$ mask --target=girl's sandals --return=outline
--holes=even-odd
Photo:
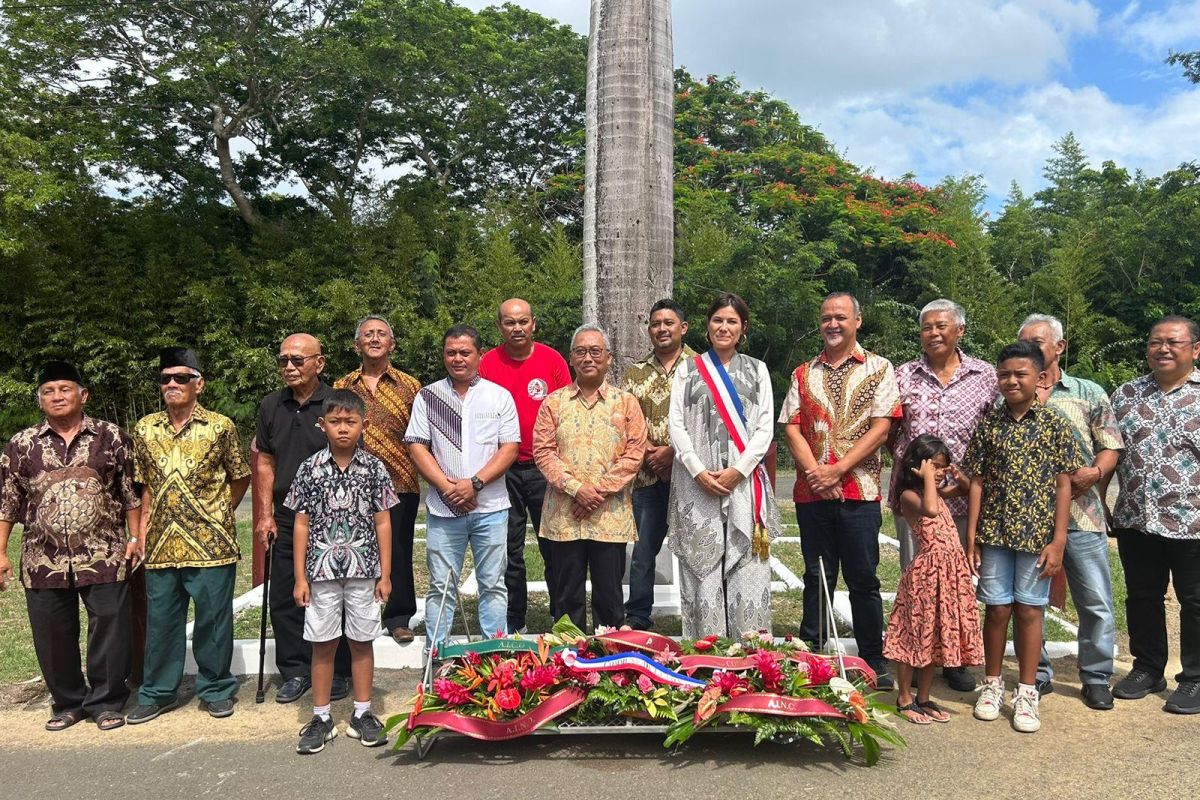
[[[950,715],[937,705],[932,699],[924,701],[917,700],[913,705],[917,707],[927,718],[935,722],[942,723],[949,723]]]
[[[76,709],[68,711],[62,711],[56,714],[45,723],[44,727],[46,731],[56,732],[64,730],[82,721],[88,717],[87,712],[82,709]]]
[[[898,707],[897,710],[903,717],[911,723],[921,725],[928,725],[932,723],[931,719],[920,706],[917,702],[912,702],[907,705]]]
[[[114,711],[105,711],[96,716],[95,721],[98,729],[102,731],[109,731],[124,726],[126,723],[125,717],[119,713]]]

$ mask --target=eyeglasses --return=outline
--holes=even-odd
[[[299,368],[303,366],[307,360],[318,357],[319,354],[303,356],[295,355],[278,355],[277,362],[279,367],[284,368],[290,364],[295,367]]]
[[[1165,340],[1153,339],[1148,341],[1148,350],[1157,350],[1165,347],[1172,350],[1180,350],[1191,346],[1193,342],[1186,340]]]
[[[175,374],[163,373],[158,376],[158,381],[160,385],[165,386],[169,384],[173,381],[180,385],[187,385],[201,377],[195,374],[189,373]]]
[[[571,354],[577,358],[582,358],[589,356],[595,359],[599,359],[607,352],[606,348],[598,347],[576,347],[571,350]]]

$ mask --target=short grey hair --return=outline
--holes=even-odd
[[[862,318],[862,311],[860,302],[852,293],[844,291],[836,291],[828,294],[822,301],[821,306],[833,299],[847,298],[852,302],[855,318]]]
[[[1054,338],[1051,344],[1056,344],[1064,339],[1064,330],[1061,321],[1054,316],[1041,314],[1030,314],[1024,320],[1019,329],[1018,334],[1027,328],[1034,325],[1045,324],[1050,328],[1051,333]]]
[[[368,322],[373,321],[378,321],[383,323],[387,327],[390,337],[395,339],[394,332],[391,325],[386,318],[380,315],[372,314],[359,319],[356,325],[354,339],[357,341],[361,332],[361,328]]]
[[[571,348],[574,348],[576,340],[581,333],[592,332],[600,333],[604,341],[605,348],[611,351],[611,344],[609,336],[604,329],[597,325],[589,323],[585,323],[576,328],[572,336],[571,343]]]
[[[938,312],[951,314],[958,326],[965,326],[966,322],[966,316],[965,311],[962,306],[952,300],[941,298],[943,299],[936,299],[928,303],[921,309],[918,320],[920,325],[923,321],[925,316],[930,313]]]

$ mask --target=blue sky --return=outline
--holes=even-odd
[[[764,88],[793,105],[805,121],[823,131],[850,160],[888,178],[912,171],[922,182],[935,183],[945,175],[982,174],[991,196],[987,207],[996,210],[1015,179],[1028,194],[1042,185],[1041,171],[1055,140],[1074,130],[1094,165],[1108,159],[1156,175],[1185,161],[1200,159],[1200,87],[1187,83],[1179,70],[1162,64],[1169,50],[1200,50],[1200,0],[1157,0],[1153,2],[1095,2],[1080,0],[675,0],[673,7],[675,61],[697,74],[736,74],[747,88]],[[517,0],[518,4],[562,21],[586,34],[589,0]],[[460,0],[476,10],[492,2]]]

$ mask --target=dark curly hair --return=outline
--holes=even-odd
[[[930,434],[924,434],[915,438],[906,449],[899,466],[901,471],[898,482],[898,493],[911,489],[919,494],[923,491],[923,479],[915,472],[924,460],[930,460],[939,455],[944,455],[948,465],[953,462],[953,458],[946,444],[939,438]]]

